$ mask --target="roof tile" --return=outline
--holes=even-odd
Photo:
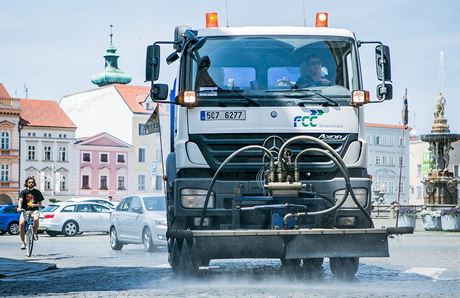
[[[68,116],[61,108],[56,101],[46,100],[20,99],[20,103],[22,110],[20,115],[23,123],[27,126],[59,127],[62,128],[76,128],[76,126]]]

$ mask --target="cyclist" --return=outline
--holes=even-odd
[[[37,234],[39,223],[39,207],[43,204],[41,203],[44,199],[42,193],[37,189],[35,189],[36,183],[35,179],[32,175],[26,178],[24,186],[27,187],[21,191],[18,201],[18,206],[17,210],[19,211],[23,210],[27,211],[31,211],[34,223],[34,240],[38,240],[38,234]],[[24,241],[25,234],[25,214],[23,211],[20,216],[19,226],[20,232],[21,245],[21,249],[25,249],[25,239]]]

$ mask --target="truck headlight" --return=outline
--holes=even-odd
[[[184,208],[203,208],[204,206],[205,201],[207,192],[207,190],[199,189],[182,189],[181,192],[181,203]],[[214,193],[212,192],[209,199],[207,208],[214,208]]]
[[[164,218],[164,220],[154,220],[154,225],[159,226],[167,226],[167,222]]]
[[[356,198],[361,205],[361,206],[366,207],[367,203],[368,194],[366,188],[353,188],[354,193],[356,197]],[[357,208],[357,206],[354,202],[350,194],[349,193],[344,203],[341,207],[344,208]],[[339,200],[344,196],[345,192],[345,189],[339,189],[341,190],[337,190],[334,194],[334,199]]]

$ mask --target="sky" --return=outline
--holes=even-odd
[[[378,40],[390,46],[394,92],[393,100],[366,105],[366,122],[392,124],[401,124],[402,98],[407,87],[409,106],[409,124],[417,134],[429,133],[433,122],[434,103],[435,95],[442,90],[446,101],[445,114],[452,132],[460,133],[460,23],[460,0],[423,0],[402,1],[346,0],[324,1],[294,0],[172,0],[162,1],[132,0],[118,1],[86,0],[50,1],[0,0],[0,81],[13,97],[26,98],[26,88],[28,98],[58,100],[67,95],[96,88],[90,81],[92,75],[102,71],[104,66],[103,56],[109,43],[110,24],[113,24],[113,43],[120,55],[119,68],[133,77],[131,84],[144,85],[145,52],[147,45],[159,40],[172,40],[175,26],[188,25],[194,28],[205,27],[205,12],[218,12],[219,26],[238,26],[305,26],[314,26],[315,13],[322,11],[329,12],[329,27],[350,29],[359,40]],[[364,85],[374,99],[377,84],[373,46],[361,46],[360,51]],[[176,73],[177,63],[169,66],[162,65],[160,81],[171,84]],[[440,52],[444,51],[444,64],[441,68]],[[168,55],[167,48],[163,54]]]

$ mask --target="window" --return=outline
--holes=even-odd
[[[117,181],[117,190],[125,190],[125,177],[123,176],[118,176]]]
[[[82,156],[82,160],[85,162],[91,162],[91,154],[87,152],[84,152]]]
[[[29,147],[28,145],[28,160],[35,160],[35,150],[36,150],[34,145],[30,145]]]
[[[107,163],[108,161],[108,154],[106,153],[101,153],[100,156],[100,162],[103,163]]]
[[[66,190],[66,178],[65,176],[61,176],[60,181],[60,191],[62,191]]]
[[[145,124],[141,123],[139,123],[138,126],[138,132],[140,136],[145,135],[146,133],[145,128]]]
[[[139,148],[138,151],[138,162],[145,162],[145,148]]]
[[[381,162],[382,160],[382,165],[385,165],[386,163],[386,156],[382,156]]]
[[[152,110],[152,103],[148,101],[146,102],[145,103],[145,109],[148,110]]]
[[[74,212],[75,210],[75,205],[70,205],[65,207],[60,211],[63,212]]]
[[[62,161],[66,161],[66,147],[62,146],[60,147],[59,148],[59,161],[64,162]]]
[[[108,176],[102,175],[100,177],[100,189],[103,190],[108,190],[107,177]]]
[[[459,165],[454,165],[453,167],[453,171],[454,177],[459,177]]]
[[[121,204],[121,206],[119,210],[122,211],[128,211],[131,204],[132,198],[126,198]],[[118,210],[118,207],[117,208]]]
[[[125,154],[117,154],[117,163],[125,163]]]
[[[5,182],[9,181],[9,165],[7,164],[2,164],[0,170],[0,181]]]
[[[154,178],[156,178],[155,190],[157,191],[161,191],[163,186],[163,181],[162,176],[158,175]]]
[[[141,191],[145,190],[145,175],[141,174],[142,175],[138,175],[138,190]]]
[[[92,209],[90,204],[79,204],[81,205],[77,205],[76,213],[77,212],[92,212]]]
[[[89,175],[83,175],[82,178],[82,189],[90,189],[89,179]]]
[[[9,145],[10,139],[9,132],[7,131],[3,131],[1,134],[1,149],[4,150],[9,149]]]
[[[417,186],[417,199],[421,199],[422,197],[422,188],[421,186]]]
[[[47,161],[51,161],[52,153],[51,146],[44,146],[44,160]]]
[[[47,176],[45,176],[45,190],[47,191],[51,190],[51,177]]]
[[[380,165],[380,156],[376,155],[378,156],[375,156],[375,163],[376,165]]]
[[[423,165],[419,164],[417,166],[417,177],[422,177],[422,166]]]
[[[375,144],[377,145],[381,144],[380,136],[375,136]]]

